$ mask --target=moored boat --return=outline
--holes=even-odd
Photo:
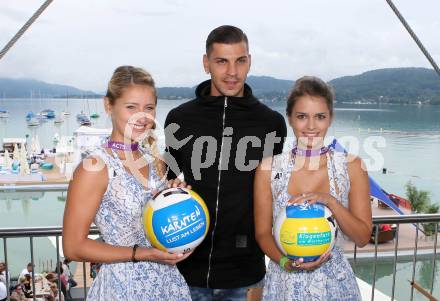
[[[0,110],[0,118],[8,118],[9,116],[9,112],[5,110],[1,109]]]
[[[44,116],[48,119],[52,119],[55,118],[55,114],[54,110],[50,109],[46,109],[40,112],[41,117],[42,116]]]

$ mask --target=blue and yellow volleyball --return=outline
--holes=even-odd
[[[143,213],[143,224],[146,236],[152,245],[158,249],[172,253],[186,253],[195,249],[203,240],[208,232],[210,219],[208,210],[206,205],[202,198],[194,191],[184,188],[170,188],[162,191],[146,203]]]
[[[275,240],[280,250],[289,258],[293,260],[303,258],[305,262],[315,261],[323,254],[330,251],[333,247],[336,239],[338,229],[336,221],[331,212],[327,207],[320,203],[310,204],[303,204],[288,206],[282,209],[275,221],[273,232]]]

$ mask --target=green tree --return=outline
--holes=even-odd
[[[438,213],[440,208],[440,204],[432,204],[431,201],[430,196],[428,191],[418,190],[410,181],[405,185],[406,191],[406,195],[411,204],[413,212],[418,213],[425,213],[429,214]],[[426,235],[429,236],[435,234],[435,227],[436,223],[423,223],[422,226]]]
[[[440,208],[440,205],[438,204],[430,204],[427,208],[425,212],[426,213],[438,213]]]
[[[426,223],[421,225],[423,226],[425,232],[427,236],[435,234],[435,227],[436,223]],[[437,213],[439,212],[440,206],[437,204],[430,204],[426,209],[424,213],[432,214]]]
[[[412,211],[416,213],[424,213],[430,204],[431,203],[430,199],[429,192],[421,190],[419,191],[410,181],[405,185],[406,191],[406,196],[409,201],[410,202],[412,207]]]

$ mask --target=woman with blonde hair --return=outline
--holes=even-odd
[[[104,102],[106,112],[110,115],[113,127],[112,132],[105,144],[98,148],[77,167],[69,187],[63,225],[63,244],[65,256],[71,260],[103,263],[101,268],[88,293],[87,300],[190,300],[189,289],[175,265],[178,261],[184,260],[189,254],[170,254],[152,247],[146,238],[141,222],[142,210],[147,200],[151,198],[155,190],[165,186],[164,177],[164,165],[159,158],[153,132],[157,101],[155,86],[151,75],[142,69],[129,66],[121,66],[116,69],[109,83]],[[88,238],[89,228],[92,222],[96,224],[105,242],[94,241]]]

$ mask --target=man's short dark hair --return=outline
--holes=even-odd
[[[239,28],[234,26],[228,25],[223,25],[218,27],[211,31],[207,38],[206,43],[206,55],[210,52],[214,43],[229,44],[233,44],[242,42],[246,42],[245,43],[248,49],[249,49],[248,43],[248,39],[245,33]]]

